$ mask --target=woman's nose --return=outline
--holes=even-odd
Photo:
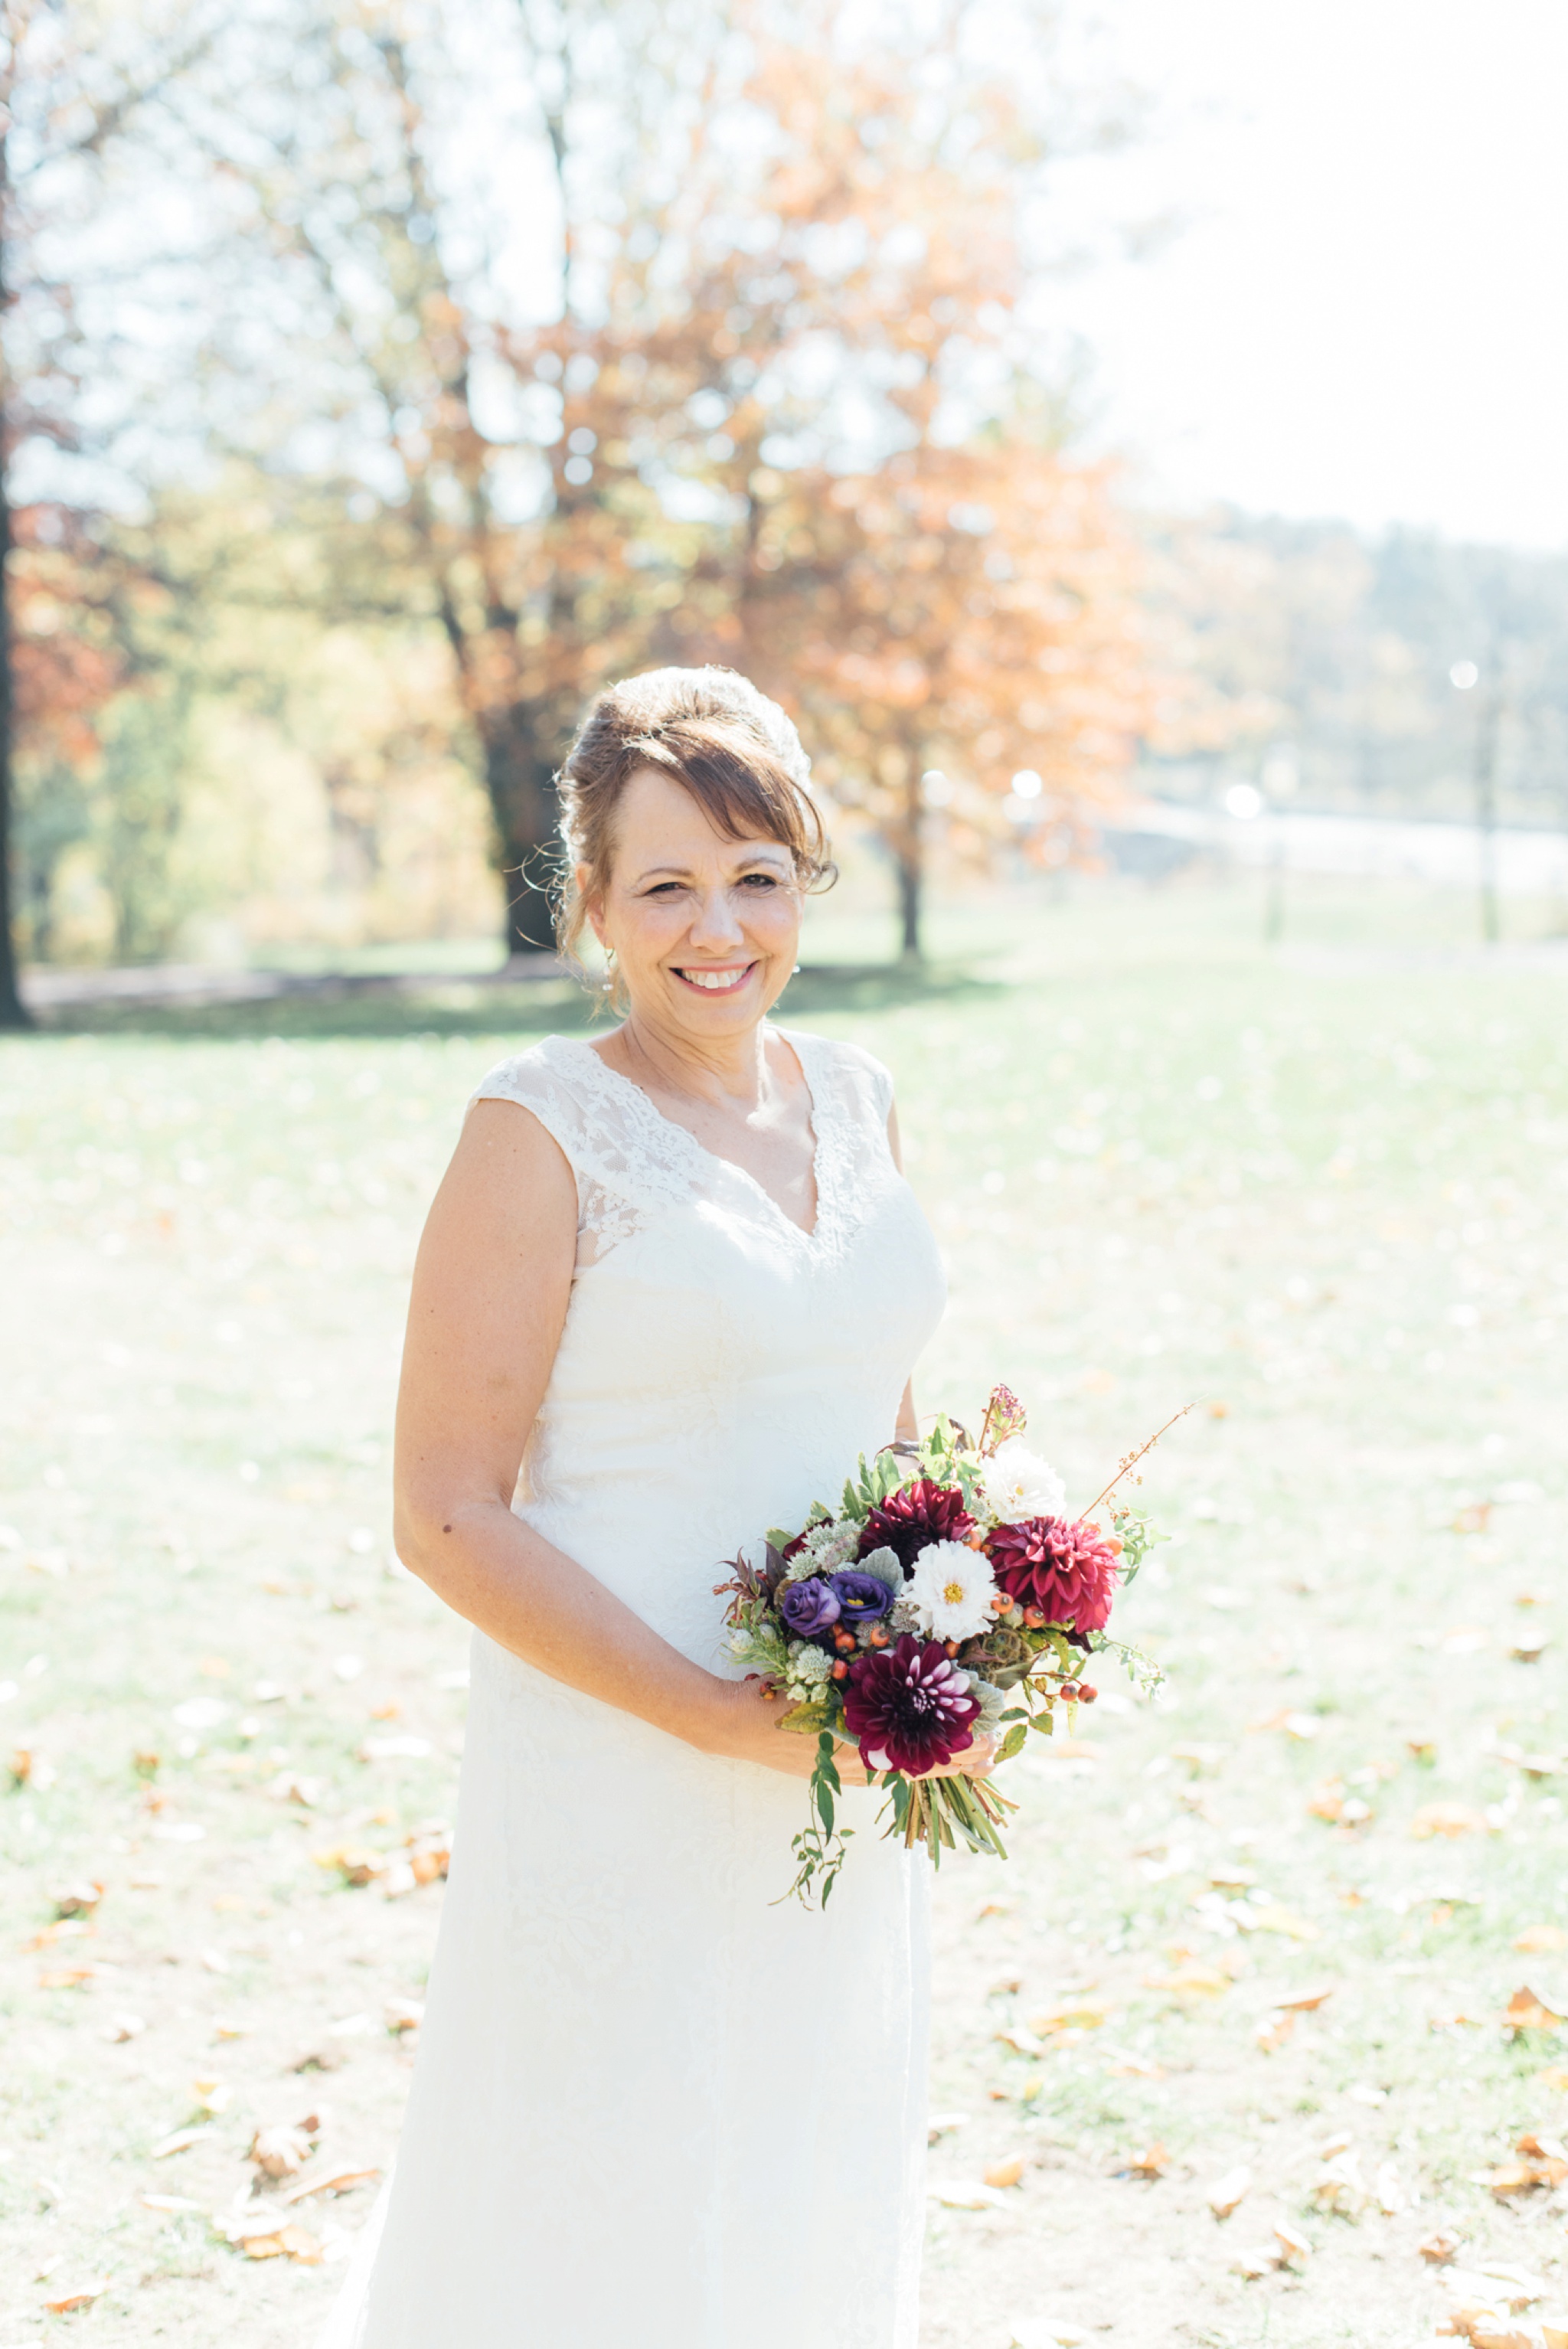
[[[731,946],[741,942],[744,933],[728,889],[720,887],[703,892],[692,921],[690,934],[693,944],[708,947]]]

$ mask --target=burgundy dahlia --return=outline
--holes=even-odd
[[[861,1537],[858,1555],[863,1558],[879,1547],[892,1547],[900,1558],[906,1578],[912,1574],[919,1552],[933,1542],[965,1540],[975,1522],[966,1510],[959,1489],[941,1486],[929,1477],[921,1477],[896,1491],[868,1514]]]
[[[979,1702],[969,1692],[965,1675],[947,1656],[944,1643],[903,1634],[890,1648],[863,1654],[851,1663],[842,1689],[845,1720],[868,1769],[921,1775],[972,1746]]]
[[[1048,1624],[1063,1626],[1080,1634],[1102,1629],[1109,1617],[1115,1591],[1119,1554],[1097,1525],[1045,1516],[995,1527],[985,1543],[999,1588],[1022,1608],[1037,1609]]]

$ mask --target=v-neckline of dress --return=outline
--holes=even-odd
[[[824,1231],[826,1202],[824,1187],[824,1125],[820,1093],[812,1080],[808,1051],[802,1048],[805,1040],[774,1027],[768,1031],[779,1037],[794,1054],[808,1094],[812,1146],[812,1181],[815,1203],[813,1224],[809,1230],[793,1218],[764,1184],[746,1167],[709,1149],[685,1124],[664,1112],[645,1088],[609,1063],[590,1042],[581,1039],[563,1039],[587,1055],[613,1086],[636,1097],[642,1113],[681,1138],[701,1160],[739,1177],[769,1208],[779,1224],[808,1245],[815,1245]]]

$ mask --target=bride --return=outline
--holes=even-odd
[[[795,964],[804,893],[826,868],[803,750],[784,712],[730,671],[665,669],[608,689],[592,708],[562,776],[568,952],[589,925],[605,948],[624,1024],[594,1042],[554,1037],[500,1065],[480,1084],[424,1234],[414,1279],[397,1423],[397,1544],[403,1560],[474,1626],[470,1712],[453,1867],[397,2170],[327,2332],[336,2349],[913,2349],[922,2216],[927,1957],[924,1858],[878,1837],[879,1794],[845,1787],[857,1840],[826,1913],[778,1904],[804,1814],[815,1740],[780,1730],[771,1688],[726,1668],[715,1587],[737,1547],[836,1493],[859,1455],[915,1431],[909,1368],[939,1318],[944,1285],[934,1241],[901,1173],[889,1076],[864,1050],[767,1022]],[[992,1749],[980,1741],[951,1766],[981,1774]]]

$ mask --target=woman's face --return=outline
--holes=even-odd
[[[614,949],[634,1018],[696,1041],[734,1036],[755,1027],[782,991],[796,963],[803,900],[789,847],[769,837],[735,841],[716,829],[696,797],[665,772],[645,766],[630,775],[618,803],[609,883],[601,896],[585,898],[589,918],[603,946]],[[588,868],[578,868],[578,886],[587,890]]]

